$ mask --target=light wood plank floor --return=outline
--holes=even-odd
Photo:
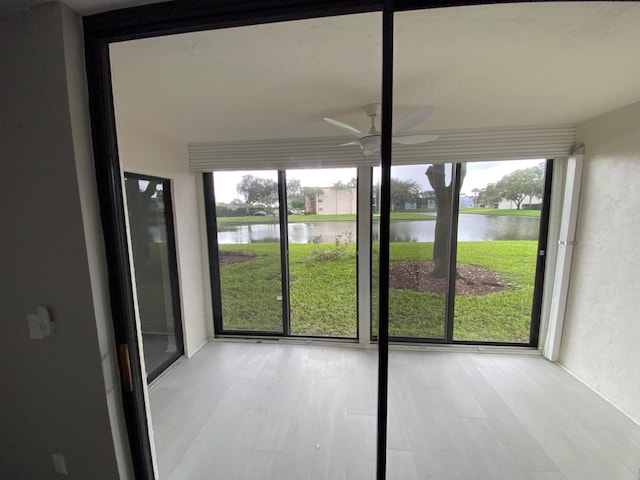
[[[346,347],[213,342],[181,364],[151,388],[150,398],[156,449],[161,480],[238,479],[260,480],[375,479],[377,351]],[[388,479],[393,480],[431,479],[492,480],[637,480],[640,466],[640,427],[559,367],[538,356],[524,355],[407,351],[390,352],[388,451]]]

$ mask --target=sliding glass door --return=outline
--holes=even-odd
[[[214,305],[220,305],[219,333],[247,333],[342,338],[357,338],[357,257],[356,252],[357,170],[353,168],[333,169],[303,169],[283,171],[222,171],[213,173],[213,189],[215,201],[215,262],[213,276],[219,298],[214,298]]]
[[[451,343],[485,343],[533,345],[537,342],[542,274],[546,237],[548,202],[547,162],[539,160],[520,160],[453,164],[436,163],[392,166],[391,171],[389,298],[389,333],[399,341],[427,341]],[[378,219],[375,200],[373,214],[374,238],[376,242]],[[377,335],[377,317],[373,316],[372,334]],[[373,295],[373,311],[377,311],[377,296]],[[374,169],[374,185],[379,177],[378,169]],[[374,273],[377,259],[374,249],[373,263]],[[372,284],[378,284],[375,273]],[[380,190],[376,183],[372,191]]]
[[[531,344],[532,325],[537,332],[536,313],[533,308],[536,294],[536,269],[539,252],[544,252],[546,246],[538,244],[541,228],[541,214],[544,206],[545,162],[537,160],[468,163],[461,187],[457,242],[455,300],[453,340],[468,341]]]
[[[391,190],[389,294],[389,334],[395,338],[444,340],[447,326],[447,302],[446,295],[448,280],[451,208],[442,202],[443,210],[437,218],[436,197],[429,183],[428,171],[436,171],[430,176],[445,184],[451,180],[452,164],[442,164],[437,166],[419,165],[393,166],[391,170]],[[372,209],[373,241],[377,243],[379,236],[379,203],[376,198]],[[380,168],[375,168],[373,174],[374,192],[379,191]],[[377,296],[374,288],[372,312],[378,312]],[[374,320],[372,331],[377,336],[377,324]],[[378,264],[375,252],[371,263]],[[374,285],[377,285],[377,274],[374,278]]]
[[[184,353],[183,346],[181,318],[170,184],[169,180],[151,176],[125,173],[125,183],[131,248],[132,254],[143,350],[148,381],[152,380]]]
[[[228,331],[283,333],[283,307],[281,239],[281,221],[278,197],[278,173],[274,171],[241,171],[237,172],[217,172],[214,176],[215,208],[217,227],[217,246],[220,293],[219,302],[222,308],[222,329]]]
[[[373,478],[374,434],[377,411],[378,476],[410,478],[489,476],[485,463],[498,464],[499,457],[471,454],[474,437],[483,446],[495,444],[495,435],[485,426],[488,417],[467,387],[483,380],[468,370],[455,390],[450,383],[456,355],[400,351],[390,356],[387,329],[394,341],[536,345],[544,242],[544,221],[549,189],[543,190],[541,221],[535,226],[539,191],[511,197],[505,177],[538,165],[509,162],[514,159],[542,159],[566,155],[575,143],[575,127],[557,125],[581,116],[553,106],[570,91],[553,89],[549,74],[565,62],[548,63],[546,51],[563,32],[541,20],[556,16],[510,7],[479,6],[399,12],[429,2],[280,2],[272,8],[250,0],[203,10],[151,8],[150,22],[132,21],[129,12],[86,21],[87,57],[92,103],[96,163],[109,251],[116,261],[110,263],[116,337],[123,367],[132,362],[135,382],[123,391],[131,441],[143,443],[136,461],[137,472],[153,477],[143,388],[136,374],[139,365],[128,268],[120,185],[112,176],[119,168],[115,126],[160,149],[177,153],[180,175],[216,171],[205,175],[216,333],[285,335],[354,336],[354,326],[328,317],[339,310],[351,318],[353,248],[344,234],[299,236],[311,228],[311,215],[338,214],[344,190],[304,195],[304,213],[295,212],[286,177],[296,178],[294,169],[384,165],[384,182],[372,188],[373,229],[372,272],[377,272],[379,253],[386,263],[361,290],[374,296],[373,333],[380,335],[378,385],[365,368],[373,350],[362,349],[349,361],[339,357],[323,363],[311,353],[271,356],[256,349],[219,369],[225,387],[207,399],[230,406],[231,415],[218,415],[202,423],[213,436],[198,435],[204,444],[189,444],[190,456],[204,459],[200,477],[220,475],[228,468],[230,478],[281,478],[284,470],[293,478]],[[146,48],[124,54],[124,66],[135,74],[122,77],[120,85],[132,87],[114,119],[109,72],[109,47],[137,42],[145,47],[161,41],[157,54]],[[265,180],[258,196],[232,176],[236,169]],[[133,246],[135,268],[148,276],[149,244]],[[385,125],[363,118],[362,113],[385,110]],[[148,191],[148,185],[126,185],[131,198]],[[182,478],[188,478],[192,463],[184,461]],[[229,188],[241,197],[225,199],[222,192]],[[278,375],[260,375],[266,364]],[[361,235],[369,215],[357,221]],[[305,368],[292,376],[291,364]],[[362,472],[353,459],[365,459]],[[501,167],[486,176],[495,161]],[[182,155],[189,150],[189,170]],[[158,39],[131,40],[158,34]],[[502,409],[494,409],[500,424]],[[119,18],[120,28],[109,26]]]
[[[288,254],[290,309],[290,330],[292,335],[357,338],[357,251],[356,247],[357,189],[357,170],[353,168],[321,169],[290,170],[286,171],[288,218]]]

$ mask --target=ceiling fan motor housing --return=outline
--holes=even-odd
[[[363,107],[363,108],[368,117],[375,116],[379,116],[381,113],[381,104],[379,103],[371,103],[373,104],[368,104]]]
[[[380,149],[381,138],[379,134],[369,135],[363,137],[359,139],[360,144],[365,154],[369,154],[378,153]]]
[[[333,125],[350,134],[358,137],[358,140],[345,143],[339,146],[358,145],[360,146],[365,155],[373,155],[380,152],[381,140],[381,134],[376,127],[376,119],[381,113],[381,104],[377,103],[364,105],[363,109],[369,117],[371,121],[371,126],[369,131],[366,135],[353,126],[337,120],[325,117],[324,120]],[[397,122],[393,126],[393,142],[402,145],[408,145],[425,143],[433,141],[439,138],[435,135],[395,135],[410,130],[424,121],[430,116],[433,107],[425,107],[405,117]]]

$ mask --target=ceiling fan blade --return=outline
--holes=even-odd
[[[426,120],[432,113],[434,107],[428,106],[414,112],[394,123],[392,128],[394,133],[399,132],[410,130]]]
[[[350,142],[338,145],[336,146],[346,146],[355,145],[359,145],[359,142],[357,141],[352,141]]]
[[[435,140],[439,138],[437,135],[411,135],[407,136],[393,137],[393,143],[404,145],[427,143]]]
[[[361,132],[354,127],[351,126],[347,124],[334,119],[328,118],[325,117],[324,120],[329,123],[349,133],[358,137],[362,136],[362,132]]]

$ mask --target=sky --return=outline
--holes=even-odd
[[[480,189],[485,187],[490,183],[495,183],[504,176],[516,170],[527,168],[535,166],[544,161],[539,159],[533,160],[502,161],[488,162],[471,162],[467,163],[467,172],[461,188],[461,193],[471,195],[474,188]],[[404,166],[392,167],[391,177],[405,180],[414,180],[419,184],[421,190],[432,190],[425,173],[429,165],[413,165],[411,166]],[[449,177],[450,167],[447,170],[447,181]],[[374,182],[377,181],[375,169],[374,171]]]
[[[353,178],[357,177],[357,168],[344,168],[342,169],[319,169],[297,170],[286,170],[287,181],[293,179],[299,179],[302,186],[315,187],[332,187],[336,182],[341,181],[346,184]],[[252,175],[277,181],[277,171],[263,171],[214,172],[214,188],[216,201],[228,203],[235,199],[243,199],[236,191],[236,186],[240,181],[243,175]]]
[[[467,164],[467,173],[461,190],[463,194],[471,195],[474,188],[483,188],[489,183],[496,182],[506,175],[516,170],[534,166],[544,161],[540,159],[533,160],[502,161],[488,162],[471,162]],[[345,168],[342,169],[287,170],[287,179],[295,178],[301,181],[302,186],[317,187],[330,187],[338,181],[346,183],[357,175],[356,168]],[[236,191],[236,186],[244,175],[248,174],[277,181],[277,171],[239,171],[237,172],[222,172],[214,173],[214,188],[217,201],[228,203],[235,199],[242,199]],[[422,190],[431,190],[425,174],[428,165],[392,166],[392,177],[404,180],[412,180],[417,182]],[[374,183],[378,182],[380,169],[374,167]]]

